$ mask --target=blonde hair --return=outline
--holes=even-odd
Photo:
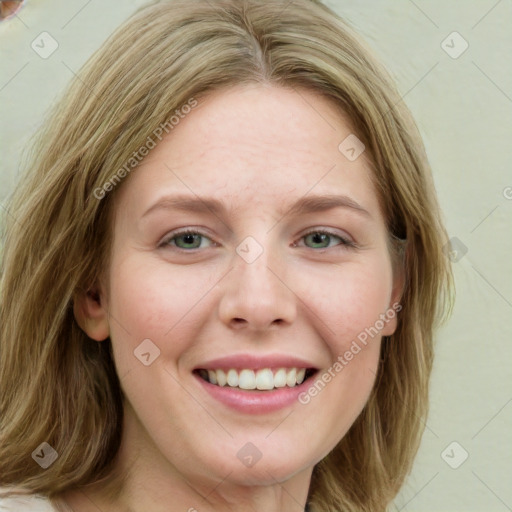
[[[112,35],[90,59],[52,113],[34,149],[33,164],[12,198],[6,218],[0,292],[0,383],[0,484],[54,497],[68,489],[96,482],[110,473],[121,435],[123,399],[111,354],[110,341],[95,343],[79,328],[73,314],[73,298],[82,290],[86,290],[108,269],[115,189],[99,201],[95,194],[179,107],[213,90],[251,81],[312,90],[334,101],[348,115],[371,160],[374,180],[394,248],[404,248],[401,259],[406,280],[396,334],[382,341],[380,369],[370,398],[360,416],[334,450],[314,468],[308,500],[311,512],[384,510],[399,490],[410,469],[421,438],[428,407],[428,383],[432,365],[434,327],[450,306],[451,270],[443,251],[446,238],[427,160],[415,124],[391,81],[342,20],[318,1],[188,0],[154,2],[140,9]],[[31,460],[31,453],[42,442],[48,442],[58,453],[58,459],[45,471]]]

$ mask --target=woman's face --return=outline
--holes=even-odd
[[[252,84],[224,90],[208,96],[169,133],[133,172],[117,195],[108,302],[110,335],[117,369],[126,400],[124,451],[134,464],[146,458],[187,478],[249,484],[281,481],[308,471],[339,442],[366,404],[377,371],[381,336],[393,333],[397,319],[382,322],[396,298],[386,230],[366,158],[347,124],[333,104],[312,92]]]

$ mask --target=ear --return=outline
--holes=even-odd
[[[108,338],[110,334],[105,295],[99,287],[94,287],[86,291],[81,291],[75,296],[74,303],[74,315],[77,322],[81,329],[92,339],[98,341],[102,341]]]
[[[402,267],[394,272],[393,281],[393,287],[389,304],[388,309],[386,314],[387,320],[382,331],[382,336],[391,336],[396,330],[398,323],[398,314],[402,307],[400,303],[404,289],[405,281],[405,273],[403,267]]]

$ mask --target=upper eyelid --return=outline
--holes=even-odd
[[[350,235],[346,234],[346,236],[340,233],[336,233],[334,229],[324,228],[314,228],[316,229],[312,229],[308,230],[300,235],[302,237],[309,235],[307,234],[318,233],[323,233],[342,238],[350,238]]]
[[[299,238],[301,240],[310,234],[318,233],[322,233],[340,239],[341,243],[333,247],[342,246],[353,248],[359,248],[358,244],[354,241],[350,235],[344,236],[345,235],[335,233],[329,230],[321,229],[316,230],[312,230],[301,235]],[[327,247],[323,250],[328,249]]]
[[[165,235],[160,239],[159,245],[167,242],[178,236],[186,234],[198,234],[207,238],[214,242],[211,236],[207,232],[202,230],[198,228],[179,228]]]

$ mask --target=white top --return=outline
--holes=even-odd
[[[5,498],[0,496],[0,512],[59,512],[52,505],[48,499],[38,496],[13,496],[15,495]]]

